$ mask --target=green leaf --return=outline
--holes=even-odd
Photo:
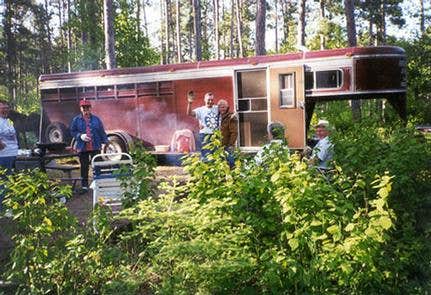
[[[291,248],[292,251],[294,251],[299,247],[299,243],[297,239],[293,238],[289,240],[288,243]]]

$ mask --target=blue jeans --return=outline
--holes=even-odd
[[[232,169],[234,167],[235,163],[234,151],[233,150],[229,148],[225,148],[226,153],[227,151],[227,156],[226,158],[230,168]]]
[[[6,175],[10,174],[11,173],[15,163],[16,157],[17,156],[11,156],[9,157],[0,157],[0,165],[2,169],[6,169]],[[3,207],[3,201],[5,194],[5,187],[4,185],[0,185],[0,212],[2,211]],[[2,177],[5,178],[5,176]]]
[[[207,155],[208,155],[214,152],[210,149],[208,149],[205,147],[209,142],[210,144],[211,140],[212,134],[199,133],[199,140],[201,151],[201,159],[203,160],[207,160]]]

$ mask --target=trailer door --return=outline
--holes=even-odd
[[[239,119],[239,146],[247,150],[250,149],[256,149],[266,143],[267,137],[267,133],[266,128],[268,121],[267,78],[267,68],[260,68],[262,69],[245,70],[237,71],[235,77],[236,89],[236,99],[235,104]]]
[[[299,66],[295,67],[270,67],[269,72],[269,92],[270,110],[269,119],[273,122],[281,122],[286,128],[286,135],[289,147],[296,149],[301,149],[305,147],[306,140],[305,119],[304,107],[305,103],[304,72],[304,66]]]

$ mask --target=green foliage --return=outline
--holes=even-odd
[[[227,155],[221,144],[221,135],[217,133],[208,147],[214,152],[203,162],[196,154],[187,157],[185,169],[190,174],[186,183],[180,183],[174,178],[159,187],[164,193],[154,197],[148,195],[148,181],[140,191],[137,179],[149,177],[152,165],[148,155],[139,148],[131,151],[138,163],[131,177],[137,199],[115,217],[103,208],[97,208],[89,224],[80,229],[55,197],[65,189],[50,185],[45,176],[39,174],[10,176],[6,184],[9,190],[6,205],[13,208],[19,229],[13,254],[14,263],[9,265],[9,278],[20,285],[22,292],[33,293],[75,293],[130,294],[136,293],[261,294],[423,294],[430,287],[427,283],[430,277],[429,263],[431,255],[429,243],[430,217],[427,210],[431,205],[430,145],[413,130],[399,126],[384,127],[364,125],[348,126],[332,134],[336,155],[335,170],[323,174],[300,159],[299,155],[282,152],[275,145],[267,152],[264,163],[257,163],[253,158],[245,159],[238,155],[235,167],[230,169],[226,159]]]
[[[103,211],[98,210],[95,215],[97,230],[96,234],[91,226],[85,232],[79,227],[75,218],[68,212],[66,207],[58,200],[60,196],[70,197],[71,193],[70,187],[60,186],[56,183],[48,180],[46,174],[38,172],[27,172],[8,176],[6,180],[1,181],[7,188],[5,207],[11,210],[16,227],[16,234],[12,237],[15,243],[7,273],[7,279],[12,281],[18,285],[17,294],[73,293],[90,294],[96,289],[105,294],[130,294],[136,292],[138,279],[134,277],[122,263],[125,257],[116,247],[112,247],[109,243],[112,232],[107,221],[103,222]]]
[[[408,64],[407,62],[408,92],[408,112],[412,119],[420,124],[431,123],[431,98],[430,94],[431,90],[431,72],[430,68],[431,50],[431,29],[429,28],[422,36],[421,38],[413,42],[409,42],[405,41],[400,44],[406,51]]]
[[[118,172],[120,176],[121,185],[124,190],[123,199],[122,203],[124,208],[130,207],[136,204],[140,200],[146,199],[152,196],[152,192],[151,183],[154,179],[154,175],[156,166],[157,165],[155,157],[149,153],[141,143],[136,143],[130,150],[130,154],[132,157],[134,166],[132,170],[128,165],[121,167]]]
[[[115,43],[117,63],[118,67],[133,67],[157,64],[159,60],[159,56],[155,49],[151,48],[150,43],[148,38],[144,36],[142,31],[138,27],[138,21],[133,14],[133,7],[129,7],[127,1],[119,1],[120,11],[116,16],[114,21],[115,33]]]

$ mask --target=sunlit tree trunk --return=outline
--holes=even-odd
[[[202,60],[202,56],[201,37],[201,13],[200,0],[193,0],[193,9],[194,23],[195,43],[195,57],[197,61],[198,61]]]
[[[105,47],[105,61],[107,69],[111,69],[116,68],[115,45],[115,40],[113,22],[113,15],[112,0],[104,0],[104,25]]]
[[[67,28],[67,47],[68,55],[67,62],[68,72],[71,72],[72,70],[71,60],[72,52],[72,36],[70,24],[69,24]],[[67,0],[67,6],[66,10],[67,20],[69,23],[71,20],[71,1],[69,0]]]
[[[278,47],[278,0],[275,0],[274,5],[274,10],[275,19],[274,17],[275,25],[275,51],[277,54],[279,50]]]
[[[145,32],[145,36],[148,38],[149,38],[148,27],[147,17],[146,12],[146,5],[147,5],[145,0],[143,0],[142,8],[143,12],[144,28]]]
[[[220,50],[219,31],[219,2],[218,0],[214,0],[213,2],[214,6],[214,25],[215,43],[215,58],[218,60],[220,57]]]
[[[322,22],[322,26],[326,17],[325,12],[325,0],[319,0],[319,9],[320,21]],[[319,35],[320,41],[320,50],[321,50],[325,49],[326,45],[326,37],[324,33],[322,32],[322,28],[320,28],[321,31]]]
[[[241,5],[239,0],[235,0],[236,12],[236,21],[237,33],[237,37],[239,49],[239,57],[243,57],[244,56],[243,47],[242,35],[242,31],[241,10]],[[263,0],[259,0],[257,1],[261,1]]]
[[[258,0],[257,3],[256,27],[256,55],[264,55],[266,54],[265,43],[265,39],[266,17],[266,1],[264,0]]]
[[[165,4],[164,9],[165,7],[164,15],[165,25],[164,29],[165,29],[165,54],[165,60],[168,65],[170,62],[170,16],[169,10],[170,2],[169,0],[165,0]]]
[[[177,62],[180,63],[182,62],[181,47],[181,43],[180,24],[180,5],[179,0],[176,0],[176,30],[177,48]]]
[[[298,13],[299,17],[298,22],[297,42],[298,48],[303,48],[305,45],[305,16],[306,0],[299,0],[298,5]]]
[[[234,55],[234,18],[233,16],[235,12],[235,2],[233,2],[237,0],[232,0],[231,2],[231,6],[230,31],[230,40],[229,47],[230,57],[233,57]]]
[[[345,13],[347,30],[348,42],[349,47],[355,47],[357,44],[356,27],[354,15],[354,0],[344,0],[344,9]],[[359,121],[361,118],[361,100],[351,100],[351,106],[352,116],[354,121]]]

